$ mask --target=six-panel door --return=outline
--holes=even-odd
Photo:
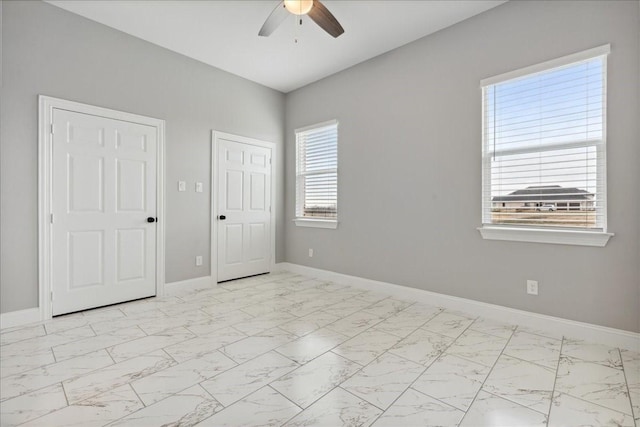
[[[270,271],[271,257],[271,150],[269,149],[228,139],[220,139],[218,146],[218,160],[217,164],[218,188],[217,198],[218,202],[217,273],[217,282],[263,273]]]
[[[57,315],[155,295],[156,291],[156,222],[148,222],[147,218],[156,218],[156,165],[157,135],[154,127],[69,111],[53,109],[53,130],[52,204],[53,212],[52,237],[52,314]]]

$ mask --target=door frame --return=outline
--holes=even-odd
[[[52,240],[51,211],[53,194],[52,177],[53,160],[52,155],[52,145],[53,109],[59,109],[145,125],[156,128],[157,134],[156,195],[156,216],[160,219],[156,228],[156,296],[164,296],[165,274],[165,211],[164,188],[165,152],[165,121],[163,120],[86,104],[47,96],[39,95],[38,100],[39,109],[38,114],[38,276],[40,321],[52,319],[52,256]]]
[[[218,256],[218,204],[217,200],[218,194],[218,182],[217,173],[219,140],[224,139],[229,139],[241,143],[266,148],[271,150],[271,192],[270,196],[271,200],[270,225],[271,254],[270,265],[272,272],[275,267],[276,233],[276,205],[275,201],[276,191],[276,174],[274,173],[277,169],[277,157],[276,153],[277,145],[274,143],[251,138],[213,130],[212,135],[211,178],[211,236],[210,234],[211,256],[210,262],[211,268],[211,282],[213,286],[218,283],[217,275],[218,271],[217,254]]]

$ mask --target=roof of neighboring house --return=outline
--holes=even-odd
[[[530,186],[525,189],[517,190],[507,195],[493,197],[491,201],[498,202],[512,202],[545,201],[575,201],[592,200],[594,194],[584,190],[573,187],[562,187],[558,185],[552,185],[550,186]]]

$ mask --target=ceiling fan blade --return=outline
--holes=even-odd
[[[313,6],[307,15],[318,25],[328,33],[335,38],[336,38],[345,32],[342,26],[326,7],[318,0],[313,0]]]
[[[280,1],[276,7],[269,16],[264,23],[262,27],[259,32],[259,36],[267,37],[277,29],[284,20],[289,16],[289,12],[287,10],[284,5],[284,1]]]

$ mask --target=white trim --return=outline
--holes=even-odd
[[[40,321],[40,308],[33,308],[27,309],[4,313],[0,313],[0,330],[31,324],[32,323],[36,323]]]
[[[599,195],[604,207],[604,216],[602,220],[602,226],[604,231],[608,231],[608,213],[609,209],[608,205],[607,168],[607,123],[608,119],[607,104],[608,84],[607,86],[608,66],[608,56],[603,57],[603,65],[602,82],[604,95],[602,98],[602,133],[603,139],[598,152],[597,150],[597,158],[596,173],[597,175],[596,182],[600,184],[601,188],[604,189]],[[606,45],[608,49],[610,45]]]
[[[505,227],[484,226],[477,228],[481,234],[483,239],[539,243],[562,244],[568,245],[589,246],[604,247],[607,243],[614,233],[585,231],[580,230],[548,229]]]
[[[336,229],[338,225],[338,221],[336,220],[317,219],[309,218],[297,218],[293,220],[296,226],[308,227],[315,228]]]
[[[549,70],[554,68],[558,68],[566,65],[592,59],[601,56],[610,54],[610,44],[606,44],[601,46],[557,58],[537,64],[525,67],[481,80],[480,85],[483,87],[507,81],[516,79],[523,76]]]
[[[276,221],[277,217],[276,196],[276,173],[278,166],[277,160],[278,156],[278,145],[272,142],[265,141],[213,130],[211,134],[212,138],[211,169],[211,186],[210,190],[211,204],[210,243],[210,264],[212,283],[217,284],[217,231],[218,221],[216,220],[218,216],[217,191],[217,184],[218,143],[219,139],[228,139],[237,142],[266,148],[271,150],[271,219],[271,259],[270,266],[272,272],[275,266],[276,252]]]
[[[165,124],[164,120],[139,115],[46,96],[39,94],[38,101],[39,105],[38,124],[38,170],[39,174],[38,187],[38,238],[39,270],[38,274],[39,290],[39,309],[41,322],[52,318],[52,308],[49,296],[51,292],[51,228],[50,219],[51,205],[52,140],[50,131],[53,120],[53,109],[59,109],[72,111],[155,127],[157,132],[158,144],[157,150],[156,201],[156,215],[159,219],[156,229],[156,296],[164,296],[165,264],[165,202],[164,198],[165,144]]]
[[[367,279],[290,263],[278,263],[275,271],[288,271],[313,277],[345,284],[356,287],[379,292],[403,299],[411,299],[424,303],[443,307],[449,309],[463,311],[467,313],[506,323],[527,327],[546,332],[552,336],[562,335],[578,339],[583,339],[634,351],[640,351],[640,334],[633,332],[555,317],[472,300],[384,282]]]
[[[212,280],[212,276],[204,276],[202,277],[194,278],[181,281],[171,282],[165,284],[165,296],[174,296],[183,294],[189,292],[215,287],[215,284]]]
[[[332,120],[310,125],[295,129],[293,133],[298,133],[313,129],[320,129],[332,126],[337,126],[338,124],[338,119],[334,119]]]

